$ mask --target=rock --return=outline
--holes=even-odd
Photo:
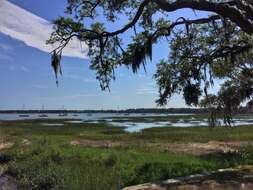
[[[0,164],[0,190],[16,190],[17,188],[15,179],[7,175],[5,175],[5,174],[8,169],[8,165],[6,164]]]
[[[4,176],[0,176],[0,190],[17,190],[17,187],[15,179],[9,176],[3,175]]]
[[[7,171],[8,167],[6,164],[1,164],[0,167],[0,176],[5,175],[3,174]]]
[[[243,178],[244,181],[248,182],[252,182],[253,184],[253,175],[244,175]]]
[[[243,166],[235,168],[221,169],[215,172],[208,172],[201,174],[192,175],[184,177],[181,177],[177,179],[169,179],[162,182],[152,183],[148,183],[131,187],[123,188],[123,190],[165,190],[163,189],[170,190],[215,190],[219,189],[226,190],[253,190],[253,166]]]

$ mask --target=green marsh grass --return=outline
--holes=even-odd
[[[188,142],[229,141],[253,141],[253,136],[251,126],[238,127],[233,129],[224,127],[212,129],[202,127],[184,128],[176,128],[169,127],[146,129],[138,133],[126,133],[123,128],[111,127],[104,123],[94,124],[71,124],[67,123],[63,126],[41,126],[41,123],[63,123],[63,120],[34,120],[32,121],[9,121],[0,123],[0,136],[7,141],[16,142],[13,147],[2,152],[5,155],[10,159],[8,173],[16,178],[20,189],[45,189],[73,189],[80,190],[84,189],[95,190],[116,190],[122,187],[152,181],[162,180],[175,177],[215,170],[221,168],[232,167],[241,164],[252,164],[253,159],[252,146],[246,147],[240,152],[209,156],[198,156],[182,154],[176,154],[154,147],[139,146],[140,142],[144,144],[151,142],[167,143],[180,142]],[[128,144],[128,146],[116,147],[96,147],[74,146],[70,145],[70,141],[74,139],[99,141],[103,140],[118,141]],[[30,144],[26,145],[21,142],[25,139],[29,139]]]

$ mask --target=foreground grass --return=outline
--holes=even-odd
[[[135,133],[131,134],[124,132],[123,128],[110,127],[103,124],[66,124],[63,126],[41,126],[42,121],[37,120],[33,121],[28,121],[4,122],[0,123],[0,133],[1,141],[11,141],[16,143],[12,148],[1,152],[10,160],[8,173],[16,178],[20,189],[68,189],[115,190],[125,186],[176,177],[233,166],[241,164],[253,164],[253,158],[252,147],[246,147],[237,153],[231,153],[204,157],[180,154],[176,154],[153,147],[138,146],[141,141],[144,144],[150,142],[205,142],[213,140],[238,141],[244,140],[253,141],[253,136],[251,127],[243,127],[231,129],[225,128],[210,129],[197,127],[195,128],[161,128],[147,129],[140,133]],[[77,146],[71,146],[70,141],[74,139],[106,140],[127,142],[129,146],[114,148],[96,148]],[[43,121],[43,123],[58,123],[63,121],[53,120]],[[23,142],[27,138],[30,142],[29,146]]]
[[[131,185],[164,179],[181,176],[233,166],[240,164],[252,163],[252,152],[242,152],[235,154],[222,155],[219,159],[215,157],[204,158],[187,155],[181,155],[150,149],[140,149],[136,147],[120,148],[116,149],[77,147],[73,147],[68,144],[62,143],[49,138],[43,138],[35,140],[31,146],[17,145],[4,153],[10,158],[9,166],[10,165],[8,173],[18,179],[20,189],[80,189],[115,190],[121,187]],[[247,159],[243,158],[246,154]]]

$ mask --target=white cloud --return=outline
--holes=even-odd
[[[29,12],[14,4],[13,4],[6,0],[0,0],[0,32],[1,32],[14,38],[24,42],[27,45],[36,48],[45,52],[51,52],[55,48],[51,45],[46,45],[46,41],[50,36],[51,32],[53,31],[52,24],[48,21]],[[84,44],[82,44],[82,49],[79,41],[73,39],[69,45],[64,49],[63,55],[68,56],[82,58],[87,58],[84,52],[87,50],[87,46]]]

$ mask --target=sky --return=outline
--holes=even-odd
[[[153,76],[155,71],[156,65],[160,58],[166,56],[169,50],[167,47],[161,44],[156,46],[154,52],[153,61],[147,65],[147,72],[140,70],[137,75],[124,67],[117,69],[116,76],[116,81],[111,82],[111,92],[100,91],[99,82],[95,80],[95,73],[89,69],[89,59],[85,54],[86,50],[86,46],[74,39],[68,47],[64,50],[62,63],[63,75],[59,80],[59,86],[57,87],[55,81],[55,77],[50,65],[50,53],[54,47],[44,44],[52,31],[52,26],[51,22],[59,16],[64,14],[64,10],[66,6],[66,0],[45,0],[41,1],[29,0],[0,0],[0,101],[0,110],[13,109],[22,109],[24,104],[26,109],[41,109],[43,104],[46,109],[61,109],[64,105],[64,109],[116,109],[139,108],[151,108],[156,107],[155,101],[158,96],[158,91]],[[186,107],[181,95],[174,95],[166,107]],[[189,15],[194,13],[188,10],[182,10]],[[181,12],[171,15],[172,19],[176,17]],[[116,28],[120,26],[115,25],[110,28]]]

